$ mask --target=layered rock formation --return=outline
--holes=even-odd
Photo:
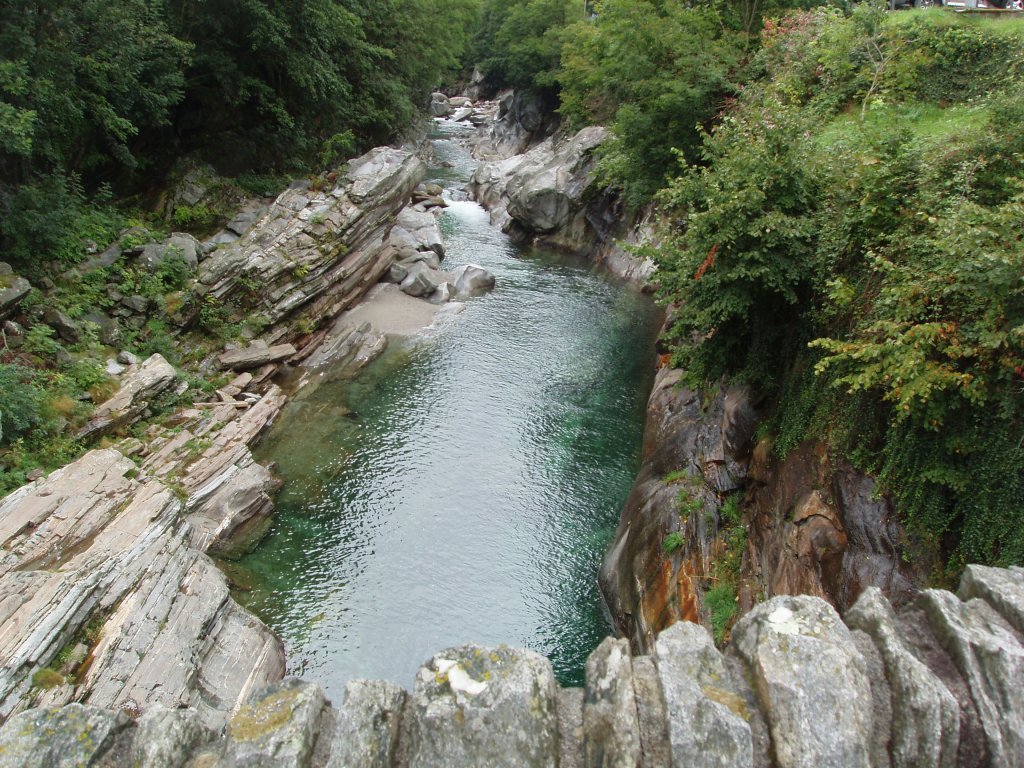
[[[701,626],[682,621],[658,634],[648,655],[631,655],[627,641],[606,639],[587,660],[585,689],[558,688],[549,661],[530,651],[469,645],[440,652],[422,666],[411,692],[384,681],[354,681],[347,686],[344,700],[331,705],[317,684],[292,678],[259,691],[231,717],[223,735],[203,726],[192,709],[147,708],[136,721],[122,713],[77,704],[20,713],[0,728],[0,766],[53,765],[58,756],[72,764],[178,768],[182,766],[247,766],[379,768],[642,766],[659,767],[897,768],[947,766],[1024,767],[1024,701],[1019,694],[1024,674],[1024,571],[968,566],[958,595],[928,590],[897,613],[875,588],[867,589],[843,620],[827,602],[811,596],[778,597],[756,607],[736,625],[732,644],[722,653]]]
[[[390,269],[396,250],[387,239],[395,219],[426,171],[421,160],[408,151],[382,147],[353,160],[334,188],[320,191],[303,188],[290,189],[277,198],[267,214],[242,239],[215,250],[200,266],[196,281],[205,300],[233,301],[250,313],[258,312],[268,329],[263,338],[269,344],[298,335],[299,326],[314,327],[351,306]]]
[[[265,469],[254,463],[248,447],[279,411],[286,398],[273,386],[263,396],[242,392],[251,375],[222,388],[219,401],[180,412],[164,427],[152,427],[144,440],[130,439],[113,448],[95,450],[47,477],[25,486],[0,502],[0,713],[4,718],[35,704],[83,702],[136,714],[156,706],[191,708],[199,722],[215,727],[256,690],[281,678],[284,668],[283,648],[271,631],[231,600],[225,578],[205,553],[229,550],[229,544],[267,519],[276,482]],[[170,370],[169,376],[155,376],[165,388],[174,380],[174,372],[156,355],[126,372],[121,392],[113,399],[124,413],[136,413],[152,390],[154,371]]]
[[[899,604],[913,594],[925,575],[902,559],[902,535],[886,498],[875,498],[873,481],[845,463],[832,464],[822,446],[807,444],[783,461],[774,458],[769,442],[754,443],[759,416],[748,391],[721,387],[710,400],[681,385],[682,372],[664,367],[659,373],[649,401],[641,470],[621,515],[618,530],[600,571],[600,584],[617,628],[632,639],[637,649],[649,649],[657,633],[677,620],[707,621],[703,594],[711,582],[713,563],[721,554],[722,507],[730,495],[739,501],[747,536],[737,593],[741,612],[774,595],[807,594],[819,596],[846,611],[867,587],[876,585]],[[670,535],[679,546],[664,546]]]

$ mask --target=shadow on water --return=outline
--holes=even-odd
[[[290,672],[319,680],[336,699],[350,678],[387,678],[409,687],[417,667],[439,649],[469,641],[530,647],[550,657],[562,684],[580,684],[584,659],[608,631],[596,585],[597,569],[637,470],[646,398],[653,377],[653,342],[661,315],[648,298],[596,271],[588,262],[538,251],[521,252],[489,224],[486,213],[474,203],[458,202],[446,209],[441,221],[447,246],[446,269],[472,261],[496,273],[497,289],[467,303],[466,310],[442,330],[415,343],[395,343],[354,382],[330,381],[295,397],[258,450],[258,460],[275,462],[285,483],[277,499],[279,517],[266,541],[235,568],[248,584],[237,596],[285,639]],[[455,164],[438,177],[448,186],[465,183],[473,163],[457,141],[442,140],[437,155]]]

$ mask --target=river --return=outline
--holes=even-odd
[[[278,518],[266,540],[239,564],[252,587],[235,595],[285,639],[290,673],[319,681],[340,702],[345,682],[355,678],[385,678],[410,687],[417,667],[442,648],[470,641],[528,647],[549,657],[562,684],[581,684],[585,658],[609,631],[596,584],[596,572],[638,468],[646,399],[653,377],[654,345],[660,314],[648,297],[578,259],[519,248],[493,226],[477,203],[452,202],[440,219],[447,251],[445,270],[472,261],[496,274],[496,288],[420,339],[397,341],[353,383],[330,382],[295,397],[256,452],[260,462],[275,462],[285,483],[277,498]],[[458,126],[442,121],[432,137],[438,162],[429,177],[451,190],[465,185],[474,167]]]

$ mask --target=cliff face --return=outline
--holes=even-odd
[[[662,368],[649,401],[642,467],[620,519],[618,530],[600,571],[600,585],[618,630],[629,636],[639,650],[649,649],[656,634],[677,620],[709,621],[704,595],[715,582],[715,561],[723,556],[723,530],[731,523],[721,513],[730,496],[740,513],[745,539],[735,592],[741,613],[775,595],[808,594],[822,597],[840,610],[847,610],[867,587],[875,585],[898,604],[910,598],[927,575],[902,559],[904,536],[885,497],[875,498],[873,481],[844,462],[833,463],[822,445],[806,444],[783,460],[775,458],[768,441],[754,442],[759,413],[746,390],[721,387],[706,400],[701,394],[680,386],[681,372]]]
[[[778,768],[894,768],[906,766],[1024,766],[1024,699],[1019,695],[1024,667],[1024,570],[967,567],[958,595],[930,589],[896,612],[876,588],[868,588],[843,619],[821,598],[782,596],[755,607],[735,627],[732,643],[721,653],[705,629],[684,621],[657,634],[647,655],[632,654],[627,641],[608,638],[588,658],[584,689],[558,688],[549,661],[530,651],[469,645],[442,651],[423,664],[410,691],[384,681],[352,681],[343,700],[332,705],[317,684],[292,678],[259,691],[231,716],[224,733],[205,727],[193,709],[148,708],[134,715],[78,704],[21,712],[0,728],[0,766],[133,765],[145,768],[268,766],[303,768],[444,768],[448,766],[505,766],[511,768],[572,768],[585,766]]]
[[[594,178],[595,160],[594,151],[610,136],[606,128],[590,126],[572,135],[557,134],[545,137],[542,122],[528,121],[530,125],[541,126],[535,131],[526,130],[521,122],[522,116],[512,107],[506,109],[478,140],[473,154],[481,161],[468,187],[471,197],[490,211],[492,222],[515,239],[542,247],[586,255],[615,274],[641,284],[653,274],[654,264],[627,251],[622,243],[637,244],[651,240],[651,230],[643,216],[625,212],[615,196],[599,189]]]

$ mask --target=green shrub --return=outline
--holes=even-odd
[[[37,383],[36,373],[31,369],[21,365],[0,363],[0,445],[9,444],[43,422],[43,411],[44,391]]]
[[[686,542],[685,535],[681,532],[677,531],[668,534],[663,540],[662,545],[663,551],[667,554],[671,554],[684,546]]]

